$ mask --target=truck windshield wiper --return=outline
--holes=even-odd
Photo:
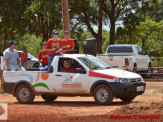
[[[105,69],[110,69],[112,67],[105,67]]]

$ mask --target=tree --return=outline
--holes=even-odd
[[[32,0],[25,0],[27,1],[22,0],[16,1],[18,0],[1,0],[0,3],[0,34],[1,32],[0,39],[1,39],[0,44],[0,51],[3,51],[8,45],[8,41],[12,39],[16,39],[19,35],[22,35],[26,33],[27,32],[26,28],[28,24],[24,14],[27,7],[30,5],[31,1]]]
[[[118,20],[122,20],[122,17],[128,17],[126,18],[130,19],[129,17],[131,16],[132,18],[131,14],[133,13],[134,16],[135,11],[142,9],[142,11],[140,11],[144,14],[144,18],[145,16],[146,11],[152,8],[152,5],[158,0],[153,1],[149,0],[105,0],[104,4],[103,9],[105,13],[109,18],[110,22],[110,44],[114,44],[115,42],[115,31],[116,23]],[[134,30],[136,25],[134,23],[133,30],[134,31],[136,30]],[[131,43],[132,41],[133,39],[131,39]],[[132,37],[134,38],[136,36]]]
[[[163,36],[163,20],[158,23],[151,20],[152,19],[148,19],[144,22],[142,22],[141,21],[140,26],[135,27],[137,28],[137,36],[136,40],[141,40],[142,44],[142,47],[145,48],[147,41],[148,39],[149,41],[149,38],[155,41],[153,42],[156,43],[162,40],[163,42],[162,34]]]
[[[28,8],[26,12],[26,16],[30,22],[29,26],[28,27],[29,32],[37,35],[41,35],[42,37],[42,41],[47,41],[49,38],[53,29],[60,30],[62,26],[61,21],[62,14],[61,9],[61,0],[47,0],[49,1],[42,0],[38,0],[36,1],[32,1],[32,3]]]
[[[73,21],[76,20],[77,22],[73,24],[77,27],[80,27],[85,25],[87,28],[91,33],[94,38],[96,38],[97,42],[97,53],[102,53],[102,27],[103,15],[102,8],[104,0],[98,0],[98,2],[89,0],[84,0],[80,1],[70,1],[70,6],[71,12],[70,10],[71,17],[73,17]],[[98,32],[95,31],[93,27],[93,25],[98,25]],[[94,13],[99,13],[97,14]],[[98,5],[98,9],[97,7]],[[73,13],[73,16],[72,15]]]

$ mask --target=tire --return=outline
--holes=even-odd
[[[137,96],[130,96],[126,97],[121,97],[120,99],[124,102],[130,102]]]
[[[24,104],[28,104],[32,103],[35,97],[35,96],[32,90],[28,85],[24,84],[21,85],[20,84],[16,90],[16,97],[19,103]]]
[[[101,84],[102,85],[98,85],[94,90],[93,95],[96,103],[102,105],[107,105],[111,103],[112,103],[113,99],[113,95],[111,90],[107,85]]]
[[[57,99],[58,96],[50,95],[42,94],[41,97],[47,102],[52,102]]]
[[[153,73],[153,69],[151,64],[150,63],[147,70],[143,76],[146,78],[151,78]]]
[[[39,63],[37,63],[33,65],[33,68],[39,68]]]
[[[137,71],[137,67],[135,63],[133,67],[133,72],[136,73]]]

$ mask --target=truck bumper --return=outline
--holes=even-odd
[[[121,97],[135,96],[143,94],[145,92],[146,84],[145,82],[133,82],[131,83],[124,84],[118,83],[112,83],[112,85],[109,85],[113,93],[114,97],[120,98]]]

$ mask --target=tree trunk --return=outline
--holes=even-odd
[[[134,44],[133,43],[136,37],[136,29],[135,25],[133,26],[132,35],[130,40],[130,44]]]
[[[114,44],[115,32],[115,23],[114,18],[110,17],[111,28],[110,29],[110,44]]]
[[[100,54],[102,53],[102,22],[103,18],[102,20],[103,13],[102,8],[104,1],[105,0],[100,0],[98,1],[99,5],[99,25],[98,32],[98,36],[96,40],[97,42],[97,53]]]
[[[145,46],[145,39],[142,39],[142,48],[146,47]]]

